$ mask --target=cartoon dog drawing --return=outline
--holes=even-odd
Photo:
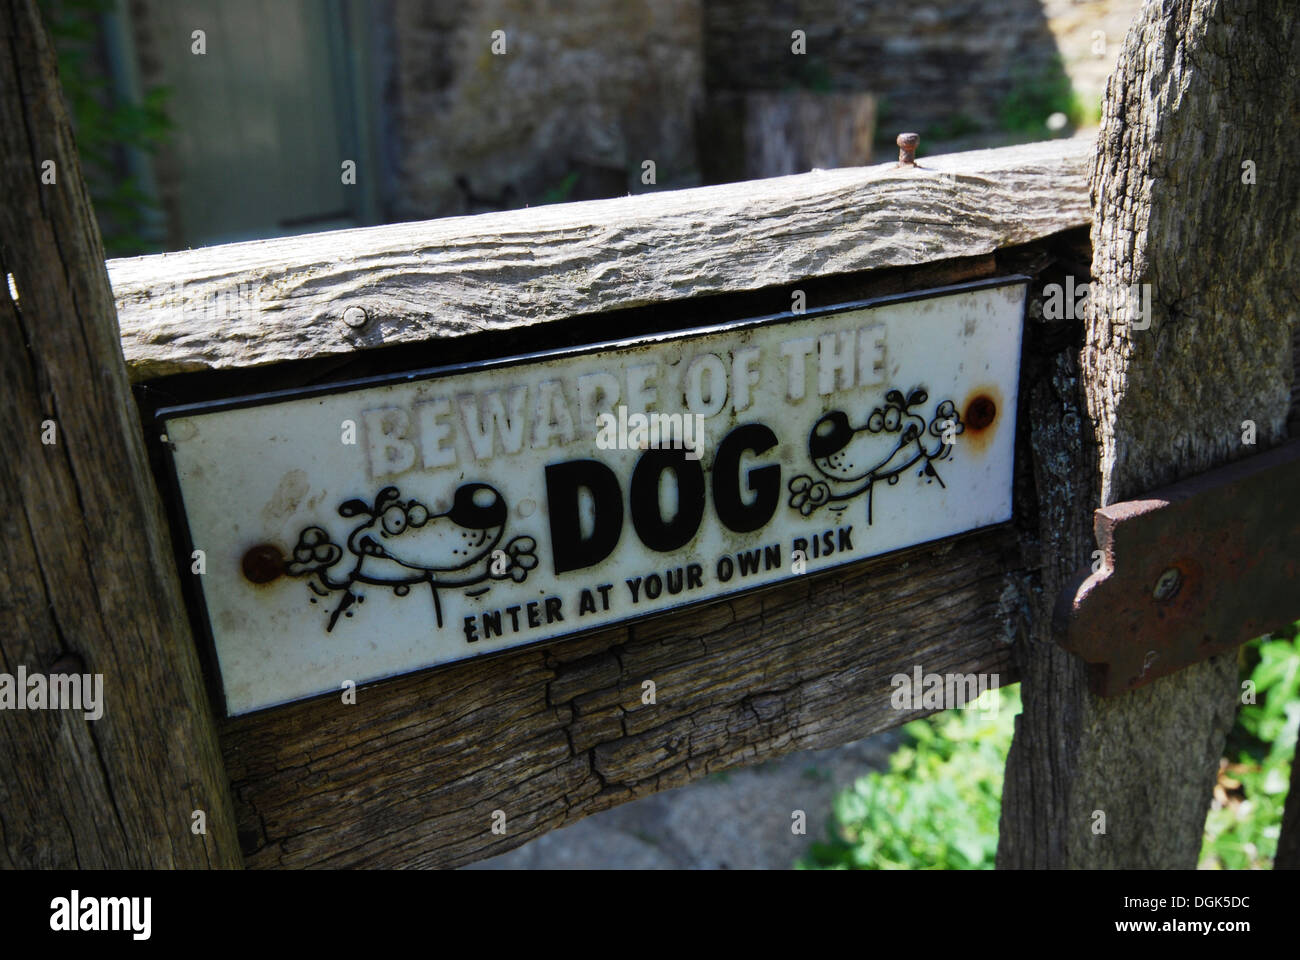
[[[456,489],[450,509],[441,514],[431,514],[425,505],[414,499],[403,502],[397,487],[387,486],[378,493],[372,506],[360,499],[349,499],[337,508],[342,517],[364,517],[364,521],[350,532],[346,545],[348,569],[340,579],[333,578],[328,571],[345,558],[345,552],[322,527],[309,526],[300,533],[286,572],[294,577],[314,577],[308,584],[318,597],[340,590],[345,594],[329,617],[327,632],[332,630],[341,615],[362,598],[352,590],[356,583],[391,587],[396,595],[405,597],[413,584],[428,583],[432,594],[437,626],[443,625],[438,589],[471,586],[490,579],[522,582],[537,563],[533,537],[515,536],[501,551],[496,548],[503,535],[508,513],[506,502],[495,488],[483,483],[466,483]]]
[[[927,391],[918,387],[905,398],[897,388],[887,392],[883,407],[874,407],[864,425],[853,427],[846,413],[836,410],[823,415],[814,425],[809,435],[809,453],[815,468],[826,480],[815,480],[806,474],[791,479],[789,505],[807,516],[824,504],[832,504],[832,509],[845,509],[833,504],[867,494],[867,524],[871,524],[874,487],[881,479],[895,485],[901,473],[915,464],[923,463],[917,474],[945,486],[933,464],[952,455],[952,439],[965,428],[951,399],[940,403],[927,427],[924,417],[912,410],[928,401]]]

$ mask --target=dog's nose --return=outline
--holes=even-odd
[[[809,450],[813,459],[820,459],[834,454],[844,448],[850,441],[854,432],[850,425],[846,414],[840,411],[832,411],[819,419],[814,426],[809,441]]]
[[[456,490],[452,507],[445,515],[459,526],[474,530],[480,530],[503,525],[507,517],[507,508],[504,500],[492,486],[480,483],[463,484]]]

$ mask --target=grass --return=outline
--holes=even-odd
[[[1228,740],[1207,823],[1200,861],[1201,869],[1270,868],[1275,854],[1300,723],[1300,624],[1287,636],[1276,636],[1253,642],[1246,648],[1243,697],[1256,701],[1243,704]]]
[[[869,773],[834,798],[828,837],[794,865],[801,869],[992,869],[996,853],[1003,772],[1020,703],[1018,688],[1001,689],[998,711],[951,710],[903,726],[908,743],[892,755],[888,771]],[[1206,869],[1270,869],[1276,848],[1300,723],[1300,626],[1299,622],[1287,632],[1251,641],[1242,652],[1243,704],[1225,746],[1224,758],[1206,825],[1199,867]]]
[[[814,844],[796,867],[804,869],[875,869],[922,868],[988,869],[994,866],[1003,771],[1016,715],[1020,710],[1018,688],[998,690],[998,710],[953,710],[907,724],[902,730],[911,742],[893,753],[888,772],[870,772],[833,799],[831,834],[825,842]]]

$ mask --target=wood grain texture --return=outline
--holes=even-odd
[[[892,709],[890,677],[920,664],[928,672],[992,673],[1011,681],[1003,615],[1004,571],[1019,555],[1014,532],[1003,529],[656,620],[545,647],[362,688],[352,706],[333,696],[225,723],[223,738],[249,867],[447,867],[494,855],[599,810],[721,770],[799,750],[845,743],[920,715]],[[772,809],[772,829],[789,829],[791,809]],[[505,814],[505,835],[492,833],[494,810]],[[642,702],[646,680],[655,683],[655,704]]]
[[[1291,779],[1287,795],[1274,865],[1275,869],[1300,869],[1300,785],[1300,763],[1293,762]],[[1300,367],[1300,322],[1293,329],[1293,362],[1294,378],[1292,386],[1291,405],[1287,428],[1289,438],[1300,436]]]
[[[1284,440],[1291,386],[1295,256],[1300,228],[1300,170],[1287,159],[1300,104],[1294,64],[1300,56],[1300,9],[1268,2],[1224,3],[1213,0],[1149,0],[1130,32],[1108,91],[1092,188],[1095,203],[1093,272],[1102,296],[1089,296],[1087,339],[1082,352],[1082,395],[1097,444],[1072,459],[1092,490],[1063,483],[1060,498],[1075,505],[1070,533],[1058,546],[1061,566],[1085,566],[1092,544],[1078,528],[1087,506],[1111,504]],[[1194,867],[1223,745],[1237,708],[1236,657],[1210,659],[1132,693],[1102,701],[1088,693],[1082,661],[1064,654],[1037,628],[1020,648],[1025,708],[1009,758],[998,865],[1008,867]],[[1150,329],[1123,322],[1113,291],[1131,284],[1151,284]],[[1242,420],[1258,425],[1257,447],[1242,444]],[[1255,158],[1259,172],[1256,184],[1242,183],[1243,161]],[[1105,832],[1093,832],[1097,811],[1105,815]]]
[[[846,742],[910,720],[919,714],[891,708],[891,677],[920,666],[927,672],[992,673],[1011,683],[1010,641],[1023,628],[1043,551],[1038,542],[1036,479],[1025,451],[1039,429],[1023,403],[1019,421],[1015,523],[638,624],[379,683],[359,690],[355,706],[331,696],[222,722],[221,732],[247,863],[253,867],[448,867],[493,855],[612,805],[735,766],[756,763],[788,752]],[[1088,259],[1086,229],[1062,237],[960,262],[928,264],[925,279],[889,270],[837,282],[834,295],[848,300],[913,287],[1019,272],[1053,277]],[[1063,356],[1076,356],[1082,323],[1033,321],[1027,333],[1020,388],[1025,398],[1041,391]],[[720,321],[753,305],[720,298],[713,305]],[[773,809],[773,829],[789,830],[790,809]],[[506,834],[491,833],[493,811],[506,816]],[[641,702],[645,680],[655,681],[656,703]]]
[[[109,262],[128,368],[134,381],[189,371],[234,369],[545,323],[639,306],[765,288],[845,273],[980,255],[1089,223],[1086,171],[1093,150],[1087,141],[1066,140],[922,159],[916,168],[881,166],[824,171],[760,181],[221,246]],[[370,321],[358,331],[339,321],[349,307],[365,309]]]
[[[241,865],[227,785],[156,491],[151,481],[136,410],[128,388],[99,234],[81,174],[48,40],[32,0],[3,0],[0,4],[0,129],[5,145],[0,173],[0,275],[13,277],[0,294],[0,450],[0,668],[6,674],[103,674],[102,718],[87,719],[83,710],[0,710],[0,868],[233,867]],[[207,814],[207,835],[191,832],[191,813],[200,808]],[[42,443],[43,421],[55,423],[54,443]],[[44,162],[54,161],[54,183],[41,183]]]

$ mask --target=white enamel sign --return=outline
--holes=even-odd
[[[203,571],[197,577],[229,713],[238,714],[398,674],[596,628],[751,589],[1011,519],[1015,417],[1025,281],[1013,278],[720,327],[304,391],[164,409],[158,414],[177,477],[191,549],[203,551]]]

